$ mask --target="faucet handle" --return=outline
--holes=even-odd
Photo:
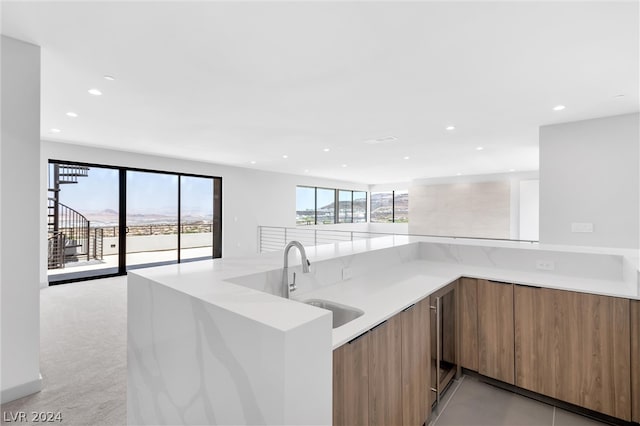
[[[296,290],[297,289],[296,282],[296,274],[297,273],[293,272],[293,282],[289,284],[289,291],[291,292]]]

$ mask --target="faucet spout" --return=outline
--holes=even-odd
[[[288,278],[288,260],[289,252],[292,247],[296,247],[300,251],[302,263],[302,269],[303,273],[309,273],[310,269],[309,270],[310,263],[306,256],[306,252],[303,245],[298,241],[291,241],[286,245],[284,252],[283,284],[285,297],[289,298],[291,292],[296,290],[295,279],[295,272],[293,278],[293,283],[290,284]]]

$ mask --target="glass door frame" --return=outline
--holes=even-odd
[[[119,182],[118,242],[119,246],[118,257],[118,272],[91,276],[87,277],[65,279],[49,282],[49,286],[103,278],[127,275],[126,254],[126,227],[127,205],[127,171],[165,174],[178,176],[178,226],[177,263],[182,263],[180,258],[181,246],[181,176],[212,179],[213,183],[213,201],[212,234],[213,232],[211,259],[222,258],[222,177],[188,173],[130,167],[62,160],[50,158],[47,162],[47,168],[54,163],[118,170]],[[184,262],[193,262],[201,259],[189,259]]]

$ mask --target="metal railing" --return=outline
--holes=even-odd
[[[395,234],[374,233],[365,231],[357,231],[337,230],[333,229],[276,227],[270,226],[259,226],[259,252],[266,252],[283,250],[287,243],[292,240],[300,241],[304,246],[312,246],[339,242],[360,240],[387,235],[397,235]]]
[[[155,223],[157,224],[139,225],[130,225],[126,227],[126,233],[128,236],[163,235],[172,235],[178,233],[178,225],[175,223],[161,224]],[[183,234],[198,233],[213,233],[213,223],[186,223],[180,225],[180,231]],[[119,228],[116,224],[110,226],[102,226],[94,228],[96,229],[101,229],[103,233],[103,237],[119,237]]]
[[[63,233],[57,231],[49,233],[48,240],[48,269],[54,269],[63,268],[65,263],[64,250],[64,245],[65,237]]]
[[[91,237],[90,244],[93,259],[101,260],[103,259],[104,243],[104,230],[101,228],[92,228],[93,234]]]
[[[538,243],[538,240],[517,240],[502,238],[487,238],[433,235],[423,235],[403,233],[393,233],[326,229],[318,228],[292,227],[258,226],[258,248],[260,253],[266,252],[283,250],[287,243],[292,240],[300,241],[304,246],[313,246],[323,244],[328,244],[338,242],[353,241],[378,237],[398,235],[407,236],[447,238],[455,240],[510,241],[532,243]]]
[[[49,217],[54,219],[48,223],[50,234],[63,233],[65,238],[63,245],[56,245],[58,251],[64,251],[63,256],[76,258],[85,256],[88,261],[90,258],[90,221],[82,214],[66,205],[59,202],[54,198],[48,198],[48,205]],[[53,257],[59,256],[59,253],[54,253]]]

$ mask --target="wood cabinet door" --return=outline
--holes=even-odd
[[[396,315],[370,331],[369,366],[369,425],[401,425],[403,421],[402,416],[402,357],[401,353],[402,331],[402,320],[400,315]]]
[[[478,373],[503,381],[514,385],[514,326],[513,303],[513,284],[500,283],[483,280],[478,280],[477,285],[478,309]]]
[[[630,305],[631,313],[631,383],[632,387],[631,391],[632,397],[632,421],[640,424],[640,300],[632,300]]]
[[[555,332],[556,310],[554,302],[545,298],[545,293],[540,288],[516,285],[514,289],[514,316],[515,338],[515,384],[522,388],[553,397],[557,394],[555,384],[559,366],[556,357],[556,346],[557,337]]]
[[[402,325],[402,403],[403,409],[402,418],[404,426],[422,426],[427,420],[430,414],[430,346],[430,309],[429,298],[427,297],[401,313]]]
[[[460,340],[459,349],[460,347],[459,361],[461,366],[470,370],[478,371],[478,354],[477,301],[477,280],[472,278],[461,278],[459,284],[459,302]]]
[[[369,421],[369,333],[367,333],[343,345],[333,351],[333,425],[355,426],[368,425]]]
[[[516,350],[517,385],[567,402],[625,420],[631,420],[630,301],[625,299],[559,290],[530,288],[517,286],[515,294]]]

